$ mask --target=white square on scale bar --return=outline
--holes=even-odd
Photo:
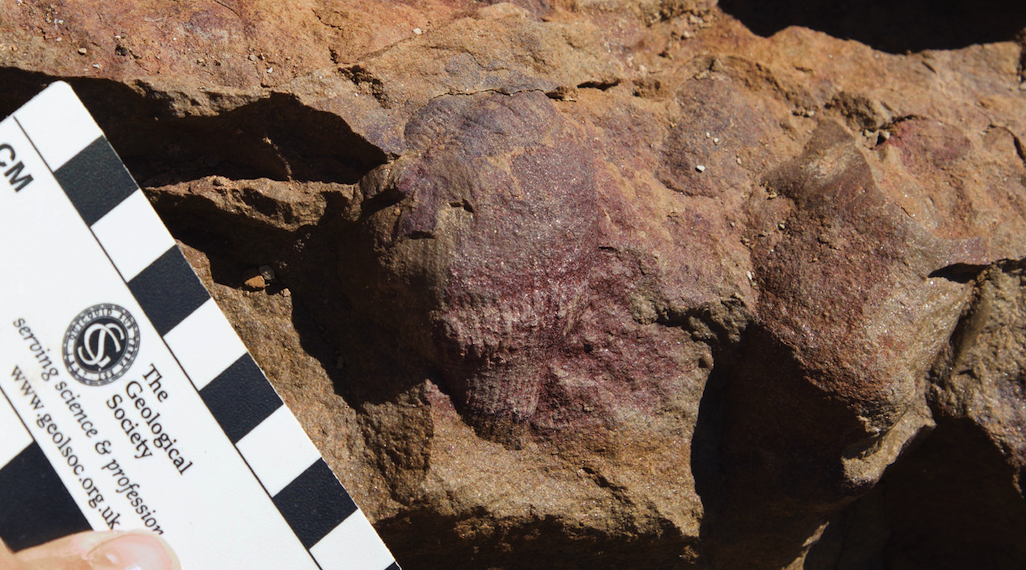
[[[27,431],[16,413],[11,407],[6,398],[0,395],[0,468],[7,464],[32,443],[33,439]],[[7,385],[14,385],[14,382]]]
[[[175,244],[173,239],[140,189],[135,192],[93,225],[92,230],[126,282],[130,281]]]
[[[67,83],[55,82],[33,99],[18,110],[14,115],[52,171],[57,170],[86,147],[100,137],[103,133]]]
[[[246,352],[246,348],[230,324],[212,299],[208,300],[165,335],[164,339],[197,390],[201,390]]]
[[[358,570],[384,570],[394,562],[393,557],[363,513],[357,510],[310,549],[311,553],[325,570],[336,568]]]
[[[267,491],[272,496],[276,495],[320,458],[320,454],[286,406],[282,405],[237,443],[237,447]]]

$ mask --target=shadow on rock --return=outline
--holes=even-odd
[[[889,53],[901,53],[931,49],[959,49],[974,44],[1012,40],[1026,25],[1026,4],[1018,0],[944,0],[937,2],[926,0],[844,0],[840,1],[818,0],[790,0],[771,2],[756,0],[724,0],[719,3],[720,8],[737,18],[756,34],[767,37],[789,26],[804,26],[841,39],[852,39]]]
[[[266,178],[284,180],[354,183],[370,170],[386,161],[385,153],[354,132],[339,115],[305,106],[295,95],[280,93],[248,93],[233,97],[210,94],[211,101],[200,102],[173,91],[163,92],[138,81],[133,88],[112,80],[87,78],[56,78],[39,73],[0,68],[0,82],[5,88],[0,96],[0,118],[11,113],[57,79],[67,81],[93,116],[134,177],[143,186],[167,185],[217,175],[238,179]],[[204,106],[218,110],[214,115],[196,110]]]

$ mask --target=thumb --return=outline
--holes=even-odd
[[[17,560],[1,539],[0,542],[0,570],[16,570],[19,568],[19,564]]]
[[[180,564],[167,543],[157,536],[146,532],[85,532],[60,539],[19,552],[14,556],[21,565],[13,568],[28,570],[180,570]]]

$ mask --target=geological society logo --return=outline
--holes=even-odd
[[[65,335],[62,348],[64,362],[70,374],[84,384],[94,386],[106,385],[121,377],[130,367],[135,359],[139,348],[140,332],[137,322],[127,310],[115,304],[99,304],[82,311],[72,322]]]

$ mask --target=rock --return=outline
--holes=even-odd
[[[0,112],[10,112],[54,78],[68,80],[91,109],[247,345],[405,568],[689,568],[1020,567],[1026,560],[1024,379],[1026,367],[1026,182],[1023,44],[1020,20],[954,31],[916,11],[933,34],[912,34],[907,55],[900,41],[852,16],[833,27],[818,11],[791,28],[739,1],[544,2],[253,2],[122,3],[113,14],[89,4],[13,4],[0,22]]]
[[[262,275],[256,270],[249,270],[243,274],[243,282],[244,286],[251,290],[263,290],[267,285],[266,281]]]
[[[972,549],[990,544],[1008,544],[999,551],[987,551],[973,562],[1003,568],[1026,556],[1020,542],[1011,537],[1026,528],[1026,506],[1022,501],[1026,470],[1026,367],[1022,366],[1026,356],[1026,281],[1023,262],[997,262],[978,275],[972,303],[933,368],[928,394],[938,426],[928,441],[908,458],[907,465],[897,464],[894,479],[885,489],[884,504],[891,516],[898,551],[891,556],[895,563],[922,564],[940,555],[959,565],[969,562],[961,548],[953,548],[950,542],[936,543],[928,550],[916,543],[924,536],[934,536],[943,541],[956,540]],[[943,506],[931,498],[942,492],[951,499]],[[956,521],[971,522],[970,530],[954,528]]]

